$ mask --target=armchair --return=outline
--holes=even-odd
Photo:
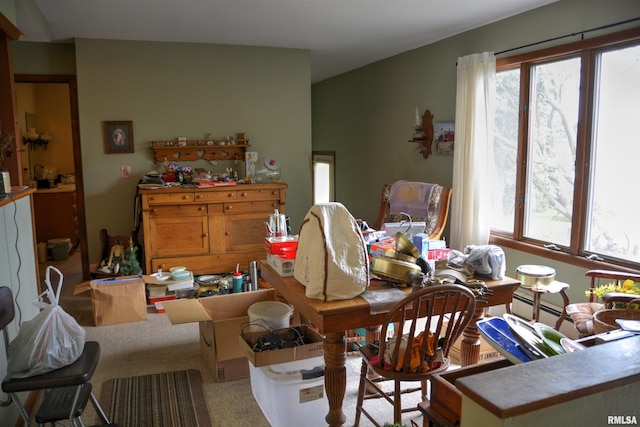
[[[583,302],[570,304],[566,306],[567,313],[572,320],[580,338],[586,337],[595,334],[593,323],[593,316],[599,310],[611,308],[614,302],[628,302],[638,297],[638,295],[630,295],[617,293],[605,296],[603,299],[604,303],[595,302],[593,292],[600,283],[600,279],[607,279],[607,282],[615,282],[619,284],[625,280],[630,279],[636,282],[640,282],[640,274],[620,271],[600,270],[588,270],[585,275],[591,278],[590,297],[588,302]]]
[[[422,222],[426,223],[425,233],[428,233],[430,239],[436,240],[440,239],[444,230],[448,217],[452,192],[452,188],[447,188],[434,183],[431,192],[428,198],[427,216],[423,217],[417,216],[412,216],[412,221]],[[377,230],[381,229],[382,225],[389,222],[398,222],[406,219],[405,215],[394,212],[391,208],[389,200],[392,187],[396,185],[419,185],[425,183],[420,183],[405,181],[398,181],[391,185],[384,185],[382,191],[379,209],[373,228]],[[414,198],[413,200],[405,200],[410,203],[418,201]]]

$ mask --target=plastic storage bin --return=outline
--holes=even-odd
[[[47,247],[51,252],[52,259],[55,261],[68,259],[71,244],[69,238],[59,238],[55,239],[51,239],[47,241]]]
[[[252,392],[264,415],[273,427],[288,427],[296,425],[304,425],[309,427],[326,426],[325,418],[329,410],[328,402],[324,388],[324,357],[314,358],[256,368],[249,362],[250,377]]]

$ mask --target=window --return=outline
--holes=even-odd
[[[334,201],[335,165],[335,152],[313,152],[313,204],[326,203]]]
[[[492,241],[525,251],[566,261],[566,257],[581,257],[587,265],[595,260],[633,268],[640,267],[640,174],[636,171],[640,162],[640,28],[541,51],[499,60],[496,81],[496,121],[494,151],[496,184],[493,188]]]

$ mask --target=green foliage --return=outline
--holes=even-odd
[[[133,246],[125,249],[125,255],[120,267],[121,273],[125,275],[138,275],[142,274],[142,269],[138,261],[137,254],[138,248]]]

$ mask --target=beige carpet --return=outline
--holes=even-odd
[[[197,369],[202,375],[204,392],[213,426],[228,427],[269,427],[268,423],[252,394],[249,378],[219,383],[215,382],[209,369],[200,356],[198,324],[171,325],[165,314],[149,313],[147,320],[133,323],[96,327],[92,326],[91,305],[88,293],[73,296],[73,287],[83,279],[78,272],[79,252],[75,252],[69,260],[52,263],[62,270],[65,277],[61,304],[87,330],[86,339],[98,341],[102,349],[100,363],[92,381],[95,396],[100,396],[103,382],[113,378],[146,375],[178,370]],[[359,356],[349,356],[347,360],[347,387],[343,407],[346,417],[346,426],[353,426],[355,414],[355,406],[361,362]],[[376,400],[373,411],[381,424],[392,419],[392,407]],[[97,417],[89,404],[83,418],[87,425],[97,424]],[[416,413],[404,415],[403,422],[409,427],[413,418],[420,427],[423,419]],[[364,427],[372,426],[364,418],[360,425]],[[43,277],[46,264],[41,264],[40,269]],[[417,393],[413,403],[417,404]]]

